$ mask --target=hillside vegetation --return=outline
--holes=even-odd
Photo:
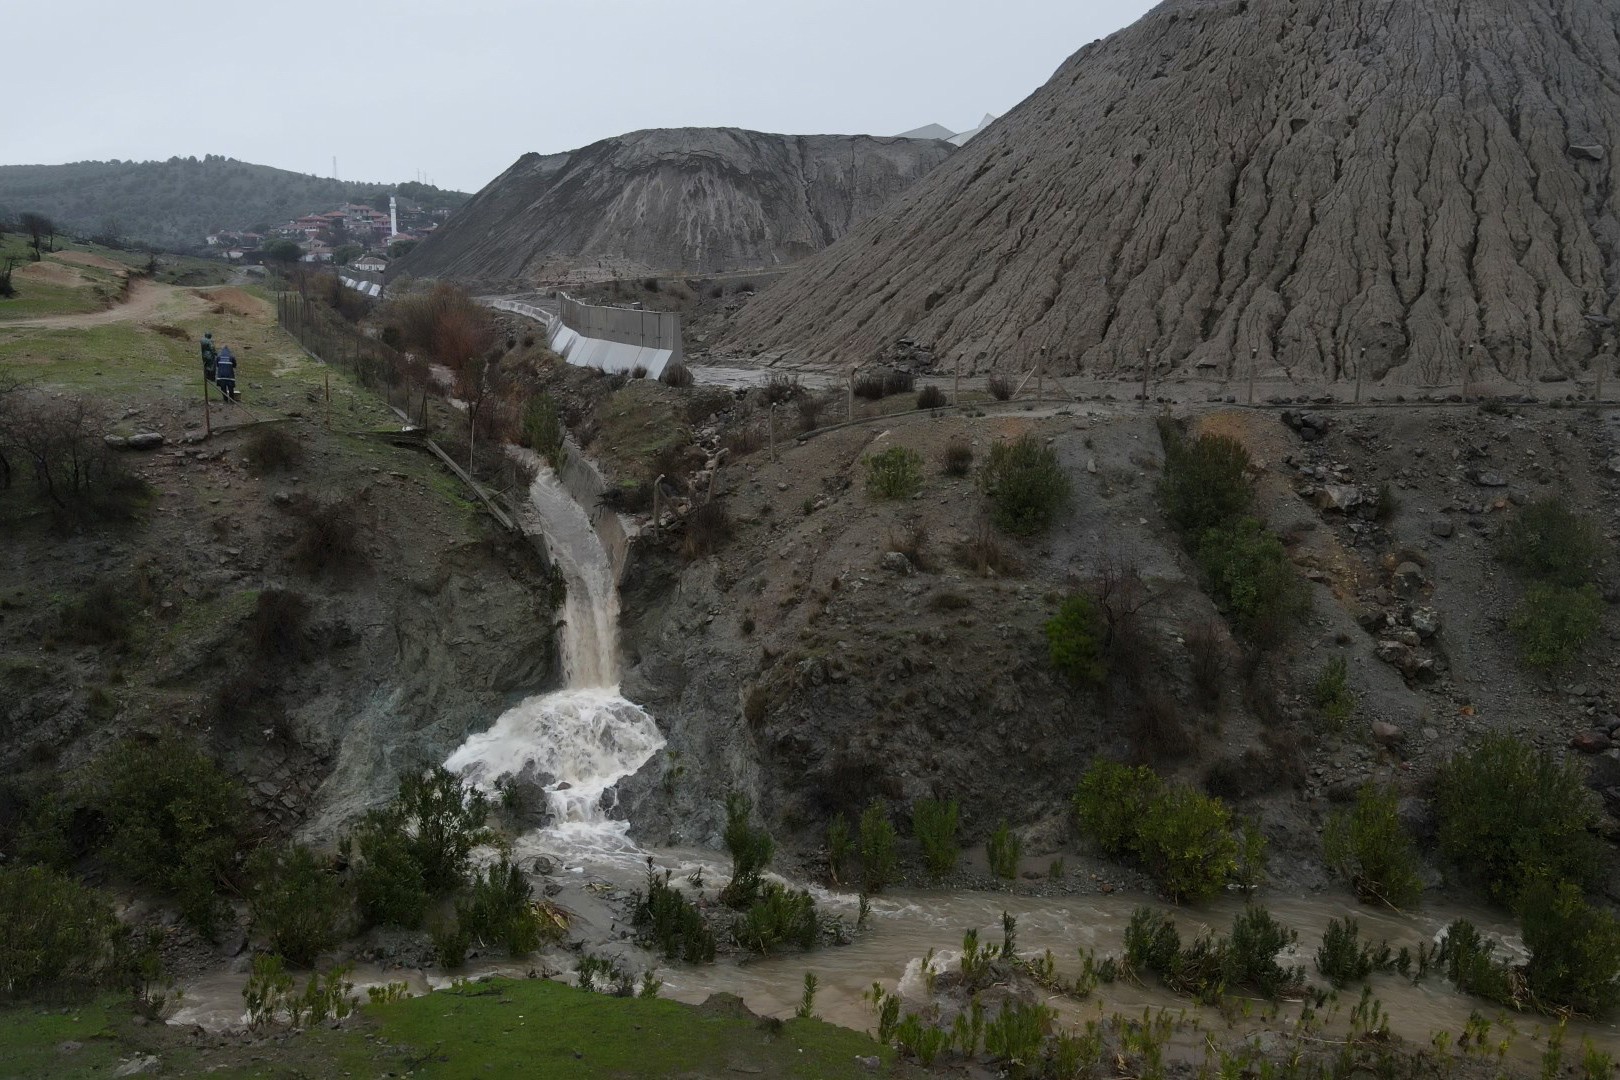
[[[110,234],[135,242],[175,249],[201,245],[210,231],[273,226],[304,214],[333,208],[345,202],[365,200],[383,191],[404,195],[429,208],[458,207],[469,196],[413,182],[389,187],[376,183],[333,180],[208,154],[203,159],[173,157],[165,161],[89,161],[58,165],[0,165],[0,219],[10,219],[27,210],[47,214],[63,229],[85,234]]]

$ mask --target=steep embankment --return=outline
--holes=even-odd
[[[1608,0],[1486,0],[1465,4],[1368,0],[1170,0],[1125,31],[1080,50],[1041,88],[899,201],[744,311],[729,339],[737,350],[793,348],[857,362],[905,335],[974,370],[1027,367],[1044,346],[1067,372],[1139,370],[1149,348],[1159,369],[1204,367],[1223,374],[1257,348],[1261,372],[1280,366],[1301,380],[1341,378],[1364,347],[1370,375],[1406,382],[1459,382],[1473,344],[1480,374],[1534,375],[1584,366],[1598,344],[1590,314],[1620,314],[1620,200],[1615,151],[1620,142],[1620,15]]]
[[[771,266],[799,259],[827,246],[947,158],[954,148],[941,141],[859,136],[790,136],[731,129],[680,128],[637,131],[564,154],[523,156],[406,257],[396,269],[410,275],[492,281],[563,278],[584,269],[600,275],[671,271],[713,272]]]

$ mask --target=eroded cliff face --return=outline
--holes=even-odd
[[[1156,368],[1244,374],[1254,349],[1262,372],[1280,367],[1301,380],[1345,378],[1363,348],[1371,375],[1408,383],[1460,382],[1473,345],[1476,375],[1519,377],[1583,368],[1601,345],[1592,315],[1616,316],[1620,272],[1616,150],[1620,140],[1620,12],[1609,0],[1404,0],[1172,0],[1113,37],[1080,50],[1039,90],[905,196],[744,310],[728,342],[742,352],[787,347],[852,364],[906,335],[970,370],[1028,367],[1043,346],[1066,372],[1139,371],[1150,348]]]
[[[682,128],[638,131],[561,155],[525,155],[403,260],[399,269],[412,275],[489,281],[564,278],[583,267],[631,274],[670,271],[715,272],[780,265],[821,250],[947,158],[954,149],[942,141],[860,136],[790,136],[731,129]]]

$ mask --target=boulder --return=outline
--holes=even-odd
[[[1373,738],[1379,745],[1387,747],[1396,747],[1403,741],[1403,732],[1398,726],[1384,721],[1374,721],[1371,727]]]
[[[1411,598],[1420,594],[1428,583],[1421,567],[1408,560],[1397,565],[1393,573],[1392,585],[1396,594],[1405,598]]]
[[[1610,749],[1613,744],[1608,735],[1599,731],[1587,731],[1579,733],[1572,737],[1569,744],[1572,749],[1585,754],[1599,754],[1606,750]]]
[[[103,440],[105,445],[110,449],[121,450],[128,448],[128,438],[115,435],[106,435]]]
[[[1438,518],[1431,522],[1430,527],[1431,534],[1439,538],[1451,538],[1455,532],[1455,524],[1448,518]]]
[[[1492,488],[1506,487],[1508,483],[1507,479],[1499,473],[1491,472],[1479,472],[1472,477],[1474,483],[1478,486]]]
[[[165,439],[161,433],[153,432],[143,432],[129,436],[126,441],[127,448],[134,450],[146,450],[157,449],[164,445]]]
[[[1442,620],[1440,615],[1434,608],[1420,607],[1413,610],[1410,617],[1411,626],[1420,638],[1426,641],[1432,638],[1441,631]]]
[[[903,553],[891,550],[883,555],[880,561],[881,568],[903,576],[908,576],[915,572],[913,565]]]
[[[1316,489],[1314,498],[1317,506],[1325,510],[1347,511],[1363,503],[1365,499],[1360,489],[1353,485],[1326,484]]]

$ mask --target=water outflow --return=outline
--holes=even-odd
[[[612,788],[647,762],[665,743],[653,720],[643,709],[618,694],[618,596],[611,563],[588,517],[553,470],[542,463],[530,491],[531,505],[543,524],[549,550],[567,585],[560,650],[565,679],[564,690],[529,698],[501,715],[488,731],[472,736],[448,758],[445,766],[486,791],[506,775],[533,778],[545,787],[553,818],[552,832],[583,846],[621,846],[626,823],[609,820]]]

